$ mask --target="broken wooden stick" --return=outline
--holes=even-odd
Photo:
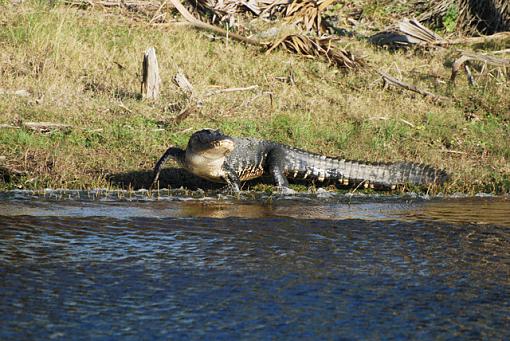
[[[248,91],[258,89],[258,85],[251,85],[253,86],[244,87],[232,88],[228,88],[222,89],[212,90],[208,92],[203,96],[206,97],[207,97],[222,93],[240,92],[244,91]]]
[[[144,55],[142,67],[142,77],[141,90],[143,98],[156,100],[159,96],[160,90],[161,79],[159,75],[159,69],[155,50],[152,46],[146,50]]]
[[[47,133],[55,131],[68,131],[73,127],[70,125],[57,123],[47,122],[22,122],[21,126],[26,129],[41,133]]]
[[[139,9],[156,9],[166,2],[164,0],[163,2],[157,1],[141,1],[131,0],[133,1],[125,0],[70,0],[63,0],[64,3],[71,6],[88,7],[100,6],[109,8],[113,7],[126,8],[130,9],[134,8]]]
[[[30,92],[27,92],[29,91],[23,89],[17,90],[5,90],[0,88],[0,95],[12,95],[22,97],[26,97],[30,96]]]
[[[7,124],[0,124],[0,129],[19,129],[20,127],[15,125]]]
[[[180,111],[179,114],[174,117],[171,121],[173,125],[178,125],[193,113],[197,110],[197,106],[192,102],[189,102],[187,106]]]
[[[479,44],[496,41],[500,41],[510,39],[510,32],[500,32],[491,35],[485,36],[473,37],[457,38],[459,39],[448,40],[442,44],[450,45],[457,44],[464,44],[468,45],[473,44]]]
[[[415,92],[421,94],[421,95],[431,97],[433,100],[438,101],[442,101],[446,99],[445,97],[439,96],[426,90],[424,90],[420,89],[413,85],[408,84],[400,80],[393,77],[382,71],[378,70],[375,71],[378,73],[381,77],[382,75],[383,81],[387,84],[389,84],[401,87],[407,90]]]
[[[176,74],[173,79],[174,83],[189,97],[193,96],[194,92],[194,89],[191,83],[187,78],[183,71],[179,68]]]
[[[469,70],[466,64],[470,61],[475,61],[480,62],[498,67],[510,67],[510,59],[500,58],[495,57],[487,54],[477,54],[472,52],[462,51],[461,56],[455,60],[452,66],[452,73],[450,79],[451,82],[454,83],[456,77],[462,67],[463,67],[467,74],[468,80],[471,85],[474,85],[474,79]]]

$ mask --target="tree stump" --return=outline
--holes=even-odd
[[[141,87],[142,97],[145,99],[157,99],[159,96],[161,80],[159,74],[159,69],[155,49],[152,47],[147,49],[144,55],[142,67],[142,82]]]

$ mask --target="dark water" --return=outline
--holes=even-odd
[[[326,194],[294,198],[213,198],[165,197],[146,199],[142,196],[113,200],[111,195],[93,195],[75,192],[32,196],[26,193],[5,194],[0,201],[0,339],[133,339],[493,339],[510,339],[510,199],[504,198],[440,199],[330,196]]]

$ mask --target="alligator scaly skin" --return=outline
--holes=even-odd
[[[406,162],[384,163],[377,163],[333,158],[324,156],[270,141],[259,140],[251,138],[239,138],[226,136],[219,131],[204,129],[193,134],[186,150],[170,147],[155,165],[153,185],[157,180],[163,164],[170,157],[176,159],[181,166],[193,173],[211,181],[225,183],[235,190],[239,189],[241,181],[251,180],[266,175],[271,175],[277,187],[288,188],[288,178],[318,182],[327,181],[336,181],[343,185],[362,184],[366,187],[391,187],[403,184],[424,185],[442,185],[448,178],[447,172],[425,165]],[[210,160],[221,160],[219,163]],[[224,145],[216,143],[223,141]]]
[[[371,185],[389,187],[407,183],[417,185],[442,184],[449,178],[444,171],[435,169],[431,166],[407,162],[383,163],[349,160],[328,157],[288,146],[268,141],[259,141],[252,139],[246,139],[234,138],[237,148],[227,157],[226,161],[237,174],[242,181],[268,174],[269,162],[277,162],[281,164],[281,171],[285,177],[299,180],[322,181],[336,181],[344,185],[362,183],[367,187]],[[274,150],[278,151],[279,160],[267,159]]]

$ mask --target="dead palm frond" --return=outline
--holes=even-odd
[[[257,0],[249,0],[245,1],[235,0],[189,0],[188,2],[189,8],[197,14],[203,20],[207,19],[213,23],[220,22],[227,22],[231,28],[237,25],[237,15],[241,13],[250,13],[257,16],[261,13]]]
[[[283,13],[291,1],[292,0],[257,0],[259,8],[260,6],[261,12],[260,16],[263,17],[273,17],[277,15],[279,13]]]
[[[266,53],[269,53],[277,48],[281,48],[296,54],[302,55],[308,58],[322,58],[326,60],[330,63],[338,67],[352,70],[364,66],[366,62],[361,58],[356,56],[351,52],[334,45],[333,41],[337,39],[330,37],[316,38],[300,34],[289,34],[282,38],[277,40],[269,45]]]
[[[319,34],[325,30],[322,24],[322,12],[329,6],[336,2],[336,0],[293,0],[286,8],[285,15],[288,22],[302,25],[305,31],[314,31]]]
[[[423,44],[428,44],[432,45],[437,44],[441,44],[446,42],[443,38],[421,24],[415,19],[405,19],[401,21],[394,27],[382,32],[377,33],[370,38],[369,41],[377,45],[410,46],[408,45]]]
[[[254,39],[245,37],[237,34],[231,33],[229,36],[234,39],[253,45],[263,46],[268,54],[277,48],[282,48],[290,52],[302,55],[311,58],[321,58],[338,67],[352,70],[366,65],[365,61],[361,58],[356,56],[351,52],[334,45],[333,42],[339,38],[327,37],[320,38],[307,36],[300,34],[288,34],[281,38],[271,43],[267,44]],[[175,7],[183,16],[190,23],[196,28],[208,30],[222,34],[228,33],[222,29],[206,23],[204,23],[197,19],[177,0],[170,0]]]

